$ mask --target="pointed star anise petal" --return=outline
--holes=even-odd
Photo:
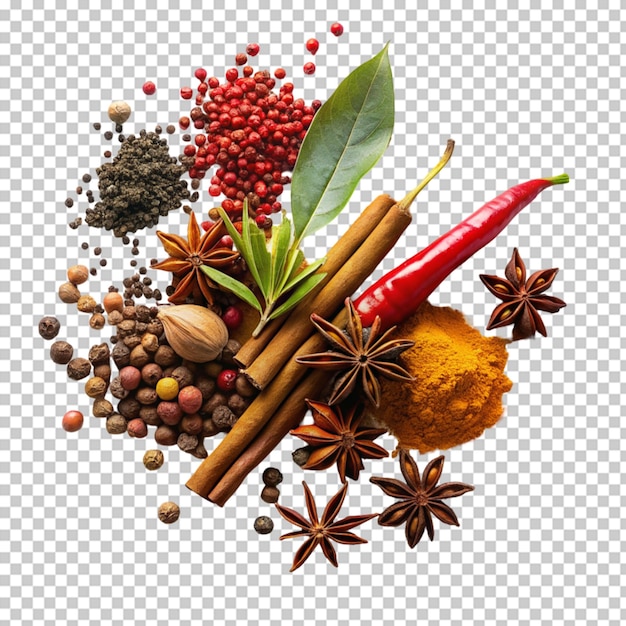
[[[377,477],[371,477],[369,481],[380,487],[386,495],[404,500],[408,500],[414,498],[415,492],[404,483],[397,479]]]
[[[339,445],[327,445],[313,449],[307,461],[303,466],[303,468],[317,471],[327,469],[337,462],[341,455],[342,449]]]
[[[427,517],[423,507],[417,507],[412,510],[407,519],[405,529],[405,534],[409,547],[413,548],[418,544],[422,537],[427,524]]]
[[[367,543],[367,540],[358,536],[353,533],[347,532],[332,532],[332,539],[338,543],[349,545],[356,545],[360,544]]]
[[[288,539],[293,538],[304,536],[309,536],[310,532],[311,531],[305,530],[301,530],[299,531],[295,531],[281,535],[280,540]]]
[[[371,367],[364,367],[361,369],[362,373],[362,388],[369,402],[377,408],[380,406],[381,391],[379,383]]]
[[[324,555],[327,559],[333,566],[338,567],[337,557],[336,552],[330,541],[328,537],[322,536],[320,540],[320,544]]]
[[[409,488],[415,493],[422,491],[422,484],[418,467],[408,450],[404,449],[401,449],[399,454],[400,468]]]
[[[537,319],[534,315],[535,311],[528,301],[523,301],[521,307],[520,312],[517,313],[513,331],[513,339],[518,340],[533,337],[536,331],[538,330],[536,322],[538,317],[539,323],[545,337],[545,328],[541,319],[537,313]]]
[[[358,453],[361,458],[376,459],[384,458],[388,457],[388,452],[386,449],[371,441],[363,440],[363,434],[359,432],[359,440],[355,445],[355,447],[358,451]],[[377,433],[376,437],[379,436]]]
[[[299,568],[309,557],[313,552],[315,548],[319,542],[319,538],[315,537],[310,537],[299,548],[294,556],[294,560],[290,572],[292,572]]]
[[[200,247],[201,235],[201,231],[196,218],[194,212],[189,212],[189,219],[187,231],[187,246],[190,251],[198,251]]]
[[[193,271],[197,286],[198,286],[202,295],[208,304],[213,304],[214,298],[212,291],[213,285],[206,274],[198,267],[195,267]]]
[[[195,277],[193,272],[189,272],[179,282],[174,292],[168,299],[169,302],[173,304],[184,304],[189,295],[191,295],[196,284]]]
[[[317,508],[315,504],[314,498],[307,484],[303,480],[303,486],[305,497],[305,502],[306,506],[311,522],[312,527],[318,525],[318,517]]]
[[[486,329],[490,330],[516,323],[517,320],[520,315],[522,310],[525,306],[523,302],[515,301],[505,302],[497,305],[492,313]]]
[[[382,343],[368,352],[368,356],[373,360],[380,361],[389,362],[397,359],[400,354],[415,345],[415,341],[405,340],[398,340],[396,341],[390,341]]]
[[[188,261],[171,257],[170,257],[162,261],[151,265],[151,269],[158,269],[170,272],[176,274],[189,271],[190,265]]]
[[[420,507],[420,512],[423,513],[425,520],[427,532],[430,540],[433,541],[434,537],[434,529],[432,517],[430,510],[425,506]]]
[[[294,510],[280,505],[276,504],[276,507],[280,515],[286,520],[292,524],[300,527],[303,529],[308,529],[311,523],[305,519],[301,514]]]
[[[439,500],[453,497],[457,497],[474,490],[474,487],[470,485],[458,482],[450,482],[439,485],[429,492],[429,496],[434,499]]]
[[[362,347],[362,350],[369,353],[378,344],[385,341],[388,336],[395,330],[396,326],[390,328],[379,337],[382,324],[380,316],[376,315],[374,321],[369,329],[367,339]],[[351,315],[355,315],[360,321],[360,317],[357,313],[351,301]],[[361,337],[363,337],[363,329],[361,323]]]
[[[202,257],[208,253],[211,249],[215,247],[220,240],[227,232],[223,222],[220,218],[203,235],[197,250],[200,257]],[[230,251],[227,247],[225,249]]]
[[[378,516],[377,512],[372,514],[365,514],[348,516],[332,524],[330,528],[333,534],[346,532]]]
[[[373,362],[370,367],[386,378],[398,381],[405,381],[410,382],[416,379],[413,376],[402,367],[396,363],[386,362],[383,364],[378,364]]]
[[[518,290],[524,286],[526,281],[526,268],[517,248],[514,248],[512,257],[505,269],[505,276]]]
[[[327,431],[316,425],[303,425],[289,432],[293,435],[301,439],[311,446],[326,446],[342,438],[335,433]]]
[[[533,297],[532,301],[534,308],[540,311],[546,311],[544,312],[554,313],[558,311],[567,305],[563,300],[552,296],[542,295],[541,296]]]
[[[427,506],[428,510],[433,514],[441,521],[446,524],[451,525],[459,526],[458,518],[452,509],[444,503],[436,500],[430,500]]]
[[[343,414],[339,411],[334,411],[328,404],[307,399],[306,402],[312,412],[312,414],[315,425],[321,429],[330,433],[339,434],[345,429]]]
[[[363,343],[363,329],[361,319],[354,306],[350,298],[346,298],[344,303],[349,312],[347,326],[347,331],[352,341],[354,347],[357,351],[362,352],[364,348]]]
[[[550,288],[558,272],[558,268],[553,268],[549,269],[541,270],[532,274],[527,281],[525,285],[525,289],[529,296],[534,297],[544,292]]]
[[[490,275],[480,274],[479,277],[482,282],[493,295],[505,302],[511,302],[517,299],[519,295],[516,287],[507,280],[494,275]]]
[[[316,353],[296,357],[295,361],[300,364],[310,366],[328,371],[337,371],[342,370],[353,363],[353,358],[348,355],[339,352],[327,351],[328,352]]]
[[[378,523],[383,526],[398,526],[406,522],[410,514],[415,508],[414,502],[407,500],[402,500],[395,503],[388,507],[384,512],[379,515]]]
[[[181,237],[177,235],[169,233],[165,233],[161,231],[157,231],[156,233],[162,244],[167,254],[175,258],[186,259],[190,256],[190,251],[186,241]]]
[[[328,401],[328,405],[339,405],[345,401],[355,390],[359,379],[360,367],[356,364],[344,374],[337,378],[334,383],[332,394]]]
[[[352,354],[353,351],[351,345],[349,337],[340,329],[333,325],[317,314],[313,313],[310,319],[319,332],[324,336],[327,341],[337,349],[348,354]]]
[[[331,525],[338,514],[342,506],[346,496],[348,487],[348,483],[344,483],[342,488],[329,501],[326,506],[320,522],[322,526],[327,526]]]
[[[445,458],[442,454],[428,463],[424,469],[422,476],[422,485],[424,492],[430,495],[434,487],[435,487],[441,476],[443,465]]]

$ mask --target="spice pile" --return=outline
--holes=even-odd
[[[461,312],[431,305],[426,299],[452,271],[497,236],[543,189],[568,181],[567,175],[528,181],[505,192],[355,297],[410,223],[412,201],[451,159],[455,142],[449,141],[442,157],[421,183],[398,202],[384,193],[367,206],[322,260],[306,260],[301,249],[302,239],[330,223],[344,207],[362,176],[373,167],[389,144],[393,127],[393,83],[387,48],[352,72],[324,104],[294,97],[294,83],[275,84],[286,76],[285,69],[255,71],[248,63],[261,49],[251,43],[225,74],[225,83],[198,68],[196,90],[183,86],[180,96],[196,105],[178,120],[186,145],[180,158],[171,157],[159,130],[124,136],[122,126],[132,114],[128,103],[113,102],[108,111],[121,145],[114,159],[97,169],[100,200],[85,210],[87,225],[110,230],[129,245],[128,233],[151,227],[187,200],[196,202],[204,176],[214,167],[207,190],[209,197],[225,197],[202,221],[188,205],[187,235],[157,230],[165,254],[162,260],[152,259],[148,268],[168,274],[167,305],[144,267],[107,291],[100,301],[78,289],[95,273],[82,265],[71,266],[58,298],[89,314],[91,328],[111,330],[110,339],[94,346],[85,357],[75,356],[71,344],[59,339],[50,346],[51,360],[66,367],[70,379],[83,380],[93,416],[106,419],[106,431],[138,438],[152,434],[158,446],[174,446],[202,460],[186,487],[222,507],[247,477],[286,436],[307,444],[293,451],[294,463],[307,472],[336,468],[341,487],[319,516],[311,489],[303,482],[307,516],[278,504],[283,473],[277,468],[265,469],[260,499],[298,529],[280,538],[306,537],[294,558],[292,571],[304,563],[317,546],[335,567],[338,559],[333,543],[357,544],[366,542],[351,530],[376,517],[380,526],[404,526],[408,545],[413,549],[425,533],[434,540],[433,515],[445,524],[460,525],[455,513],[443,500],[465,494],[474,487],[458,482],[439,483],[445,457],[431,459],[421,475],[409,449],[425,452],[451,448],[477,438],[503,414],[502,397],[513,385],[504,373],[509,343],[547,332],[538,311],[557,312],[566,303],[546,294],[558,270],[537,271],[528,278],[517,248],[502,277],[481,275],[488,290],[501,300],[486,329],[514,324],[512,340],[489,338],[467,324]],[[370,460],[388,457],[387,450],[375,441],[389,431],[398,440],[397,457],[403,479],[375,477],[369,479],[397,501],[381,512],[338,518],[351,480],[358,481]],[[46,340],[57,339],[61,324],[48,315],[39,322],[39,334]],[[157,517],[166,524],[178,521],[180,510],[173,501],[160,506]],[[154,448],[143,456],[146,470],[158,470],[164,463],[163,451]],[[83,414],[72,409],[61,424],[70,433],[83,427]],[[271,534],[275,522],[263,514],[253,524],[259,534]],[[278,199],[288,183],[292,188],[289,216]],[[311,37],[305,49],[314,56],[320,41]],[[205,438],[217,435],[220,441],[208,453]],[[143,93],[153,96],[157,86],[147,81]],[[336,22],[329,31],[339,37],[344,29]],[[305,75],[316,71],[311,61],[302,68]],[[282,214],[279,226],[268,216]],[[189,175],[192,194],[182,176]],[[140,254],[135,238],[132,254]],[[302,422],[309,410],[313,421]]]

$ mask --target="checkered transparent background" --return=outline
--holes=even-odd
[[[621,215],[626,129],[623,111],[626,12],[569,3],[534,3],[525,11],[493,2],[420,2],[417,11],[400,2],[350,1],[350,10],[306,1],[303,11],[264,1],[155,3],[77,3],[9,0],[10,8],[0,8],[0,343],[5,363],[0,372],[0,622],[48,625],[173,624],[455,624],[522,625],[621,624],[626,622],[624,545],[626,458],[622,452],[624,290],[620,278],[626,232]],[[569,172],[571,183],[547,191],[494,241],[459,269],[434,294],[431,301],[460,308],[481,331],[495,302],[478,281],[479,272],[501,273],[515,245],[532,270],[561,267],[551,292],[569,303],[564,311],[547,319],[549,337],[512,345],[507,371],[514,383],[502,421],[476,442],[446,452],[444,479],[474,483],[477,490],[452,502],[462,527],[436,527],[436,539],[409,550],[401,529],[384,529],[371,522],[358,529],[370,543],[352,549],[340,545],[338,571],[317,554],[294,574],[288,573],[296,541],[277,541],[288,526],[259,498],[260,478],[254,473],[223,510],[203,501],[183,487],[199,461],[167,449],[166,464],[159,472],[146,473],[140,459],[154,441],[111,437],[95,417],[77,434],[62,432],[59,419],[68,407],[90,408],[81,388],[47,358],[48,345],[35,332],[39,318],[50,313],[62,320],[62,333],[83,354],[103,336],[57,299],[56,290],[69,264],[94,261],[79,244],[100,245],[109,263],[88,285],[95,295],[129,272],[130,252],[106,233],[66,225],[84,209],[84,199],[68,211],[63,202],[87,171],[94,176],[106,143],[90,124],[104,120],[108,101],[126,98],[135,109],[128,131],[175,121],[185,109],[177,94],[201,65],[220,76],[250,40],[261,43],[260,67],[285,67],[305,99],[326,98],[339,79],[390,41],[397,99],[396,127],[391,146],[334,226],[307,242],[307,254],[320,256],[364,204],[381,191],[401,196],[437,161],[449,136],[458,142],[452,162],[417,200],[414,224],[379,272],[426,244],[482,204],[519,180]],[[282,504],[303,508],[301,480],[305,477],[321,503],[340,487],[335,473],[305,473],[292,464],[290,439],[266,461],[283,469]],[[398,473],[394,459],[370,462],[360,482],[350,485],[345,512],[381,511],[391,500],[368,482],[369,476]],[[156,520],[157,505],[169,498],[181,503],[181,521],[169,528]],[[311,35],[320,38],[316,76],[305,77],[300,68],[310,57],[303,44]],[[277,527],[270,536],[258,537],[251,523],[260,514],[271,514]],[[145,260],[160,254],[153,230],[138,236]],[[327,31],[331,21],[341,20],[347,32],[338,40]],[[158,94],[148,99],[140,90],[145,79],[155,80]],[[182,220],[172,213],[166,227],[175,230]]]

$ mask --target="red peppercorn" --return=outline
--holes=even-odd
[[[314,38],[309,38],[311,39],[308,39],[305,45],[307,50],[308,51],[312,54],[315,55],[319,48],[319,42],[318,40]]]
[[[240,326],[243,321],[243,314],[240,308],[236,306],[230,306],[222,313],[222,320],[229,330],[234,330]]]
[[[84,419],[83,415],[80,411],[74,410],[66,412],[62,419],[62,423],[61,424],[63,429],[68,432],[75,432],[81,429],[83,425]]]
[[[330,31],[334,36],[338,37],[342,35],[344,31],[343,27],[340,23],[336,22],[330,26]]]
[[[202,82],[206,79],[207,73],[205,69],[203,68],[197,68],[194,74],[197,79]]]
[[[258,55],[259,51],[260,51],[260,47],[258,43],[249,43],[246,48],[246,50],[247,54],[254,57],[254,56]]]
[[[230,391],[234,390],[237,377],[238,373],[234,370],[226,369],[221,371],[216,380],[217,387],[223,391]]]
[[[207,83],[202,82],[198,85],[197,89],[199,93],[203,96],[207,93],[209,87]],[[198,100],[197,98],[196,101]]]
[[[316,69],[315,64],[311,62],[307,62],[303,67],[303,70],[305,74],[309,75],[314,74]]]
[[[236,65],[241,66],[246,64],[247,62],[247,58],[246,54],[242,53],[238,53],[235,58],[235,61]]]
[[[187,100],[192,98],[193,96],[193,90],[189,87],[182,87],[180,90],[181,99],[182,98]]]
[[[278,79],[284,79],[286,75],[286,71],[282,68],[277,68],[274,72],[274,76]]]
[[[189,127],[190,123],[190,118],[185,116],[183,116],[179,118],[179,126],[182,130],[186,130]]]
[[[235,68],[231,68],[226,72],[225,76],[227,81],[230,82],[234,83],[235,81],[238,77],[238,70]]]
[[[209,230],[214,224],[215,223],[209,220],[206,220],[201,222],[201,227],[205,232]]]
[[[156,91],[156,86],[152,81],[148,81],[144,83],[142,88],[143,92],[147,95],[153,95]]]

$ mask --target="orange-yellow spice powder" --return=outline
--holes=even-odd
[[[425,301],[418,311],[394,331],[394,337],[415,340],[415,345],[401,355],[401,363],[416,379],[412,382],[398,382],[381,378],[382,395],[380,408],[371,411],[373,417],[382,422],[398,440],[398,447],[417,449],[420,453],[453,447],[475,439],[499,420],[503,413],[502,396],[512,388],[512,381],[503,373],[507,360],[506,340],[496,337],[487,338],[467,323],[461,312],[448,307],[436,307]]]

